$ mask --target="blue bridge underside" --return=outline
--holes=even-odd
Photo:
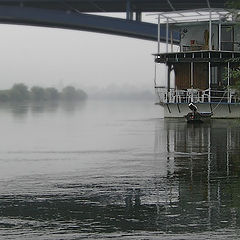
[[[88,31],[129,37],[155,41],[157,40],[157,25],[155,24],[141,22],[109,17],[100,16],[96,15],[56,10],[42,9],[36,8],[9,6],[0,6],[0,23],[15,24],[35,26],[49,27],[70,29]],[[165,37],[166,33],[164,27],[161,27],[161,41],[165,41]],[[174,38],[174,43],[177,43],[179,38],[178,33],[174,33],[173,40]]]

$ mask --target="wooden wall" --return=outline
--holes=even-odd
[[[208,63],[194,63],[194,82],[193,86],[194,88],[203,90],[207,89],[209,84],[208,81],[209,76],[208,75]]]
[[[175,84],[177,89],[187,89],[191,87],[190,78],[190,64],[188,63],[177,63],[173,65],[175,73]]]
[[[176,88],[179,89],[188,89],[192,87],[191,84],[191,74],[190,63],[177,63],[173,65],[175,73],[175,80]],[[208,88],[208,63],[194,63],[193,70],[194,68],[193,74],[194,72],[193,84],[193,88],[204,90]]]

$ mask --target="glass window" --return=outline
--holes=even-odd
[[[215,67],[211,67],[211,84],[217,85],[218,83],[218,68],[216,65]]]
[[[233,49],[233,27],[231,26],[222,26],[221,31],[221,42],[222,44],[221,49],[227,51],[232,51]]]

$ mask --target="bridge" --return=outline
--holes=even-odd
[[[118,35],[148,40],[156,41],[158,34],[157,24],[142,22],[142,13],[153,12],[163,12],[203,8],[224,8],[227,0],[0,0],[0,23],[13,24],[48,27],[71,29]],[[96,15],[96,13],[120,13],[118,12],[126,13],[126,19]],[[165,41],[166,32],[164,27],[161,27],[161,41]],[[173,40],[176,44],[179,38],[178,33],[173,33]]]

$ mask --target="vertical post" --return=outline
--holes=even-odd
[[[126,5],[126,19],[129,20],[133,20],[133,14],[131,10],[131,5],[130,0],[127,0]]]
[[[208,65],[209,70],[209,74],[208,78],[210,79],[208,79],[209,85],[209,95],[208,100],[210,104],[211,100],[211,67],[210,56],[210,52],[209,54],[209,67]]]
[[[210,8],[209,17],[209,49],[211,52],[212,48],[212,12]]]
[[[166,26],[166,53],[168,53],[168,49],[169,35],[169,20],[167,17]]]
[[[229,88],[230,84],[230,62],[227,63],[227,67],[228,73],[227,72],[228,76],[227,74],[228,86]]]
[[[219,44],[218,42],[219,46],[218,48],[220,52],[221,50],[221,19],[219,22]]]
[[[160,24],[160,15],[158,15],[158,55],[160,52],[160,29],[161,31]]]
[[[227,81],[228,86],[227,84],[228,89],[227,87],[228,93],[228,102],[231,102],[231,95],[230,91],[231,91],[229,87],[230,83],[230,62],[228,62],[227,65],[227,79],[228,83]]]
[[[170,78],[171,68],[171,64],[169,64],[168,67],[167,80],[167,88],[169,92],[170,89]]]
[[[133,13],[134,12],[130,11],[130,19],[128,20],[133,20]]]
[[[167,90],[169,97],[169,102],[173,102],[174,98],[173,100],[173,94],[171,90],[170,89],[170,76],[171,66],[169,63],[167,66]]]
[[[194,82],[194,68],[193,70],[194,66],[193,62],[192,61],[190,65],[191,73],[191,88],[193,88]]]
[[[142,12],[138,11],[136,11],[136,21],[137,21],[141,22],[142,20]]]
[[[180,52],[184,51],[183,50],[182,38],[181,34],[181,30],[179,31],[180,41]]]
[[[154,86],[156,90],[157,82],[157,64],[155,61],[154,72]]]
[[[157,97],[158,95],[158,99],[160,103],[161,101],[161,97],[159,91],[159,89],[157,87],[157,63],[155,63],[155,67],[154,71],[155,69],[154,74],[154,81],[155,93]]]
[[[191,62],[190,65],[190,78],[191,84],[190,82],[191,86],[191,90],[192,88],[191,93],[191,97],[190,95],[191,99],[191,103],[192,102],[194,101],[193,96],[193,79],[194,81],[193,76],[193,65],[194,67],[193,62]]]
[[[171,52],[173,52],[173,31],[171,31]]]

